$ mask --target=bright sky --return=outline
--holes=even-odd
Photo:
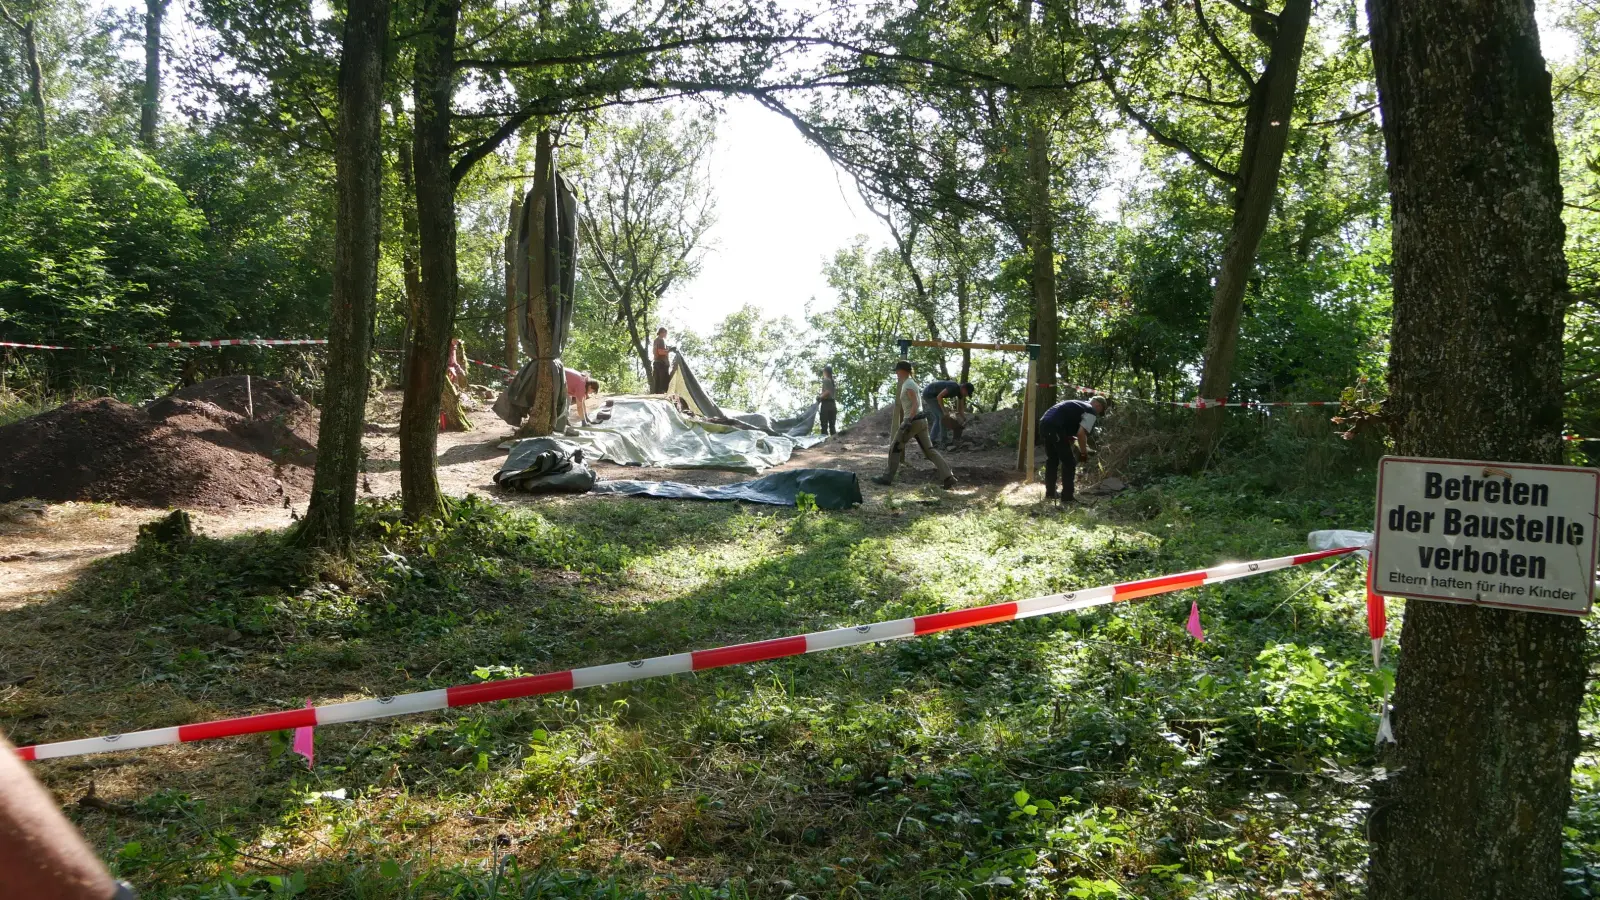
[[[750,302],[769,316],[788,315],[799,322],[809,302],[813,312],[833,306],[836,300],[822,273],[824,262],[862,233],[875,245],[886,245],[891,240],[886,226],[866,208],[852,180],[834,167],[822,151],[808,143],[787,120],[749,100],[730,100],[720,121],[711,163],[712,182],[717,204],[717,222],[708,235],[710,248],[698,277],[674,292],[666,307],[670,317],[705,334],[720,320]]]

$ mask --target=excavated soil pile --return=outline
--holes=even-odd
[[[131,506],[220,508],[249,503],[270,504],[304,499],[310,489],[317,436],[317,410],[276,382],[251,378],[253,417],[249,416],[244,375],[205,381],[138,408],[113,399],[77,401],[0,428],[0,503],[27,497],[53,501],[99,501]]]
[[[1018,437],[1018,407],[1007,408],[978,414],[971,417],[955,447],[962,450],[987,450],[1015,447]]]

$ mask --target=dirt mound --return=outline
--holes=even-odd
[[[858,441],[880,438],[886,443],[890,435],[890,431],[893,421],[893,404],[888,404],[867,413],[846,428],[841,430],[838,435],[838,439],[852,439]]]
[[[963,450],[985,450],[1015,447],[1018,437],[1019,408],[1009,407],[1004,409],[981,413],[971,416],[956,447]]]
[[[0,503],[27,497],[53,501],[86,500],[134,506],[228,507],[244,503],[270,504],[303,499],[310,489],[315,454],[317,411],[278,383],[252,378],[254,418],[247,417],[244,376],[229,376],[192,386],[140,409],[113,399],[74,402],[0,428]]]

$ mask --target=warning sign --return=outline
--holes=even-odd
[[[1379,464],[1374,589],[1381,594],[1585,616],[1591,608],[1594,590],[1597,515],[1600,511],[1600,472],[1594,469],[1455,460],[1385,457]]]

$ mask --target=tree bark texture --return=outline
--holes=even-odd
[[[518,236],[521,223],[522,200],[520,190],[514,190],[509,206],[508,229],[505,240],[504,275],[506,298],[504,348],[504,365],[514,371],[519,369],[519,346],[520,340],[519,307],[517,295],[517,263],[516,256],[519,250]]]
[[[1278,15],[1265,69],[1251,90],[1234,198],[1234,214],[1214,292],[1199,394],[1205,400],[1222,399],[1230,395],[1244,296],[1275,199],[1293,111],[1298,75],[1311,13],[1311,0],[1288,0]],[[1219,408],[1196,412],[1199,441],[1198,458],[1204,460],[1215,443],[1227,409]]]
[[[299,535],[304,542],[332,550],[347,549],[354,537],[357,478],[360,469],[378,276],[382,176],[381,117],[385,54],[391,7],[390,0],[349,0],[347,10],[338,84],[338,142],[336,148],[336,224],[327,371],[319,430],[317,462],[309,507]]]
[[[1031,211],[1030,244],[1034,301],[1035,340],[1040,346],[1037,369],[1038,392],[1034,409],[1036,415],[1056,403],[1057,389],[1058,320],[1053,235],[1053,209],[1051,201],[1050,133],[1042,122],[1036,120],[1029,123],[1027,134],[1028,178]]]
[[[553,149],[549,129],[541,129],[536,135],[535,156],[535,185],[531,201],[528,279],[528,301],[526,305],[527,329],[532,345],[529,351],[541,367],[549,368],[555,359],[555,329],[550,314],[550,286],[559,281],[558,273],[551,270],[560,263],[556,255],[549,252],[548,241],[556,210]],[[538,436],[551,434],[557,398],[554,392],[561,380],[542,376],[536,382],[528,419],[519,434]]]
[[[1368,0],[1373,50],[1386,142],[1394,228],[1394,314],[1387,419],[1399,454],[1544,463],[1560,461],[1562,329],[1567,290],[1551,92],[1530,0]],[[1586,671],[1583,625],[1576,618],[1416,601],[1406,604],[1394,707],[1395,746],[1370,815],[1372,900],[1472,900],[1479,897],[1554,900],[1561,892],[1561,849]]]
[[[161,32],[167,0],[146,0],[145,31],[145,78],[141,101],[140,140],[145,148],[155,147],[156,129],[159,121],[161,86]]]
[[[421,33],[415,38],[413,155],[422,294],[412,323],[399,436],[402,503],[406,517],[414,521],[440,515],[445,504],[437,481],[436,454],[441,395],[457,303],[456,216],[451,160],[451,123],[454,76],[454,52],[461,0],[425,0],[420,11]]]
[[[417,317],[422,295],[420,266],[418,260],[418,233],[413,156],[409,140],[400,140],[397,149],[397,172],[403,196],[399,205],[401,222],[401,260],[406,312],[401,347],[401,373],[407,372],[412,342],[412,329]],[[399,118],[396,114],[395,125],[399,126]]]

